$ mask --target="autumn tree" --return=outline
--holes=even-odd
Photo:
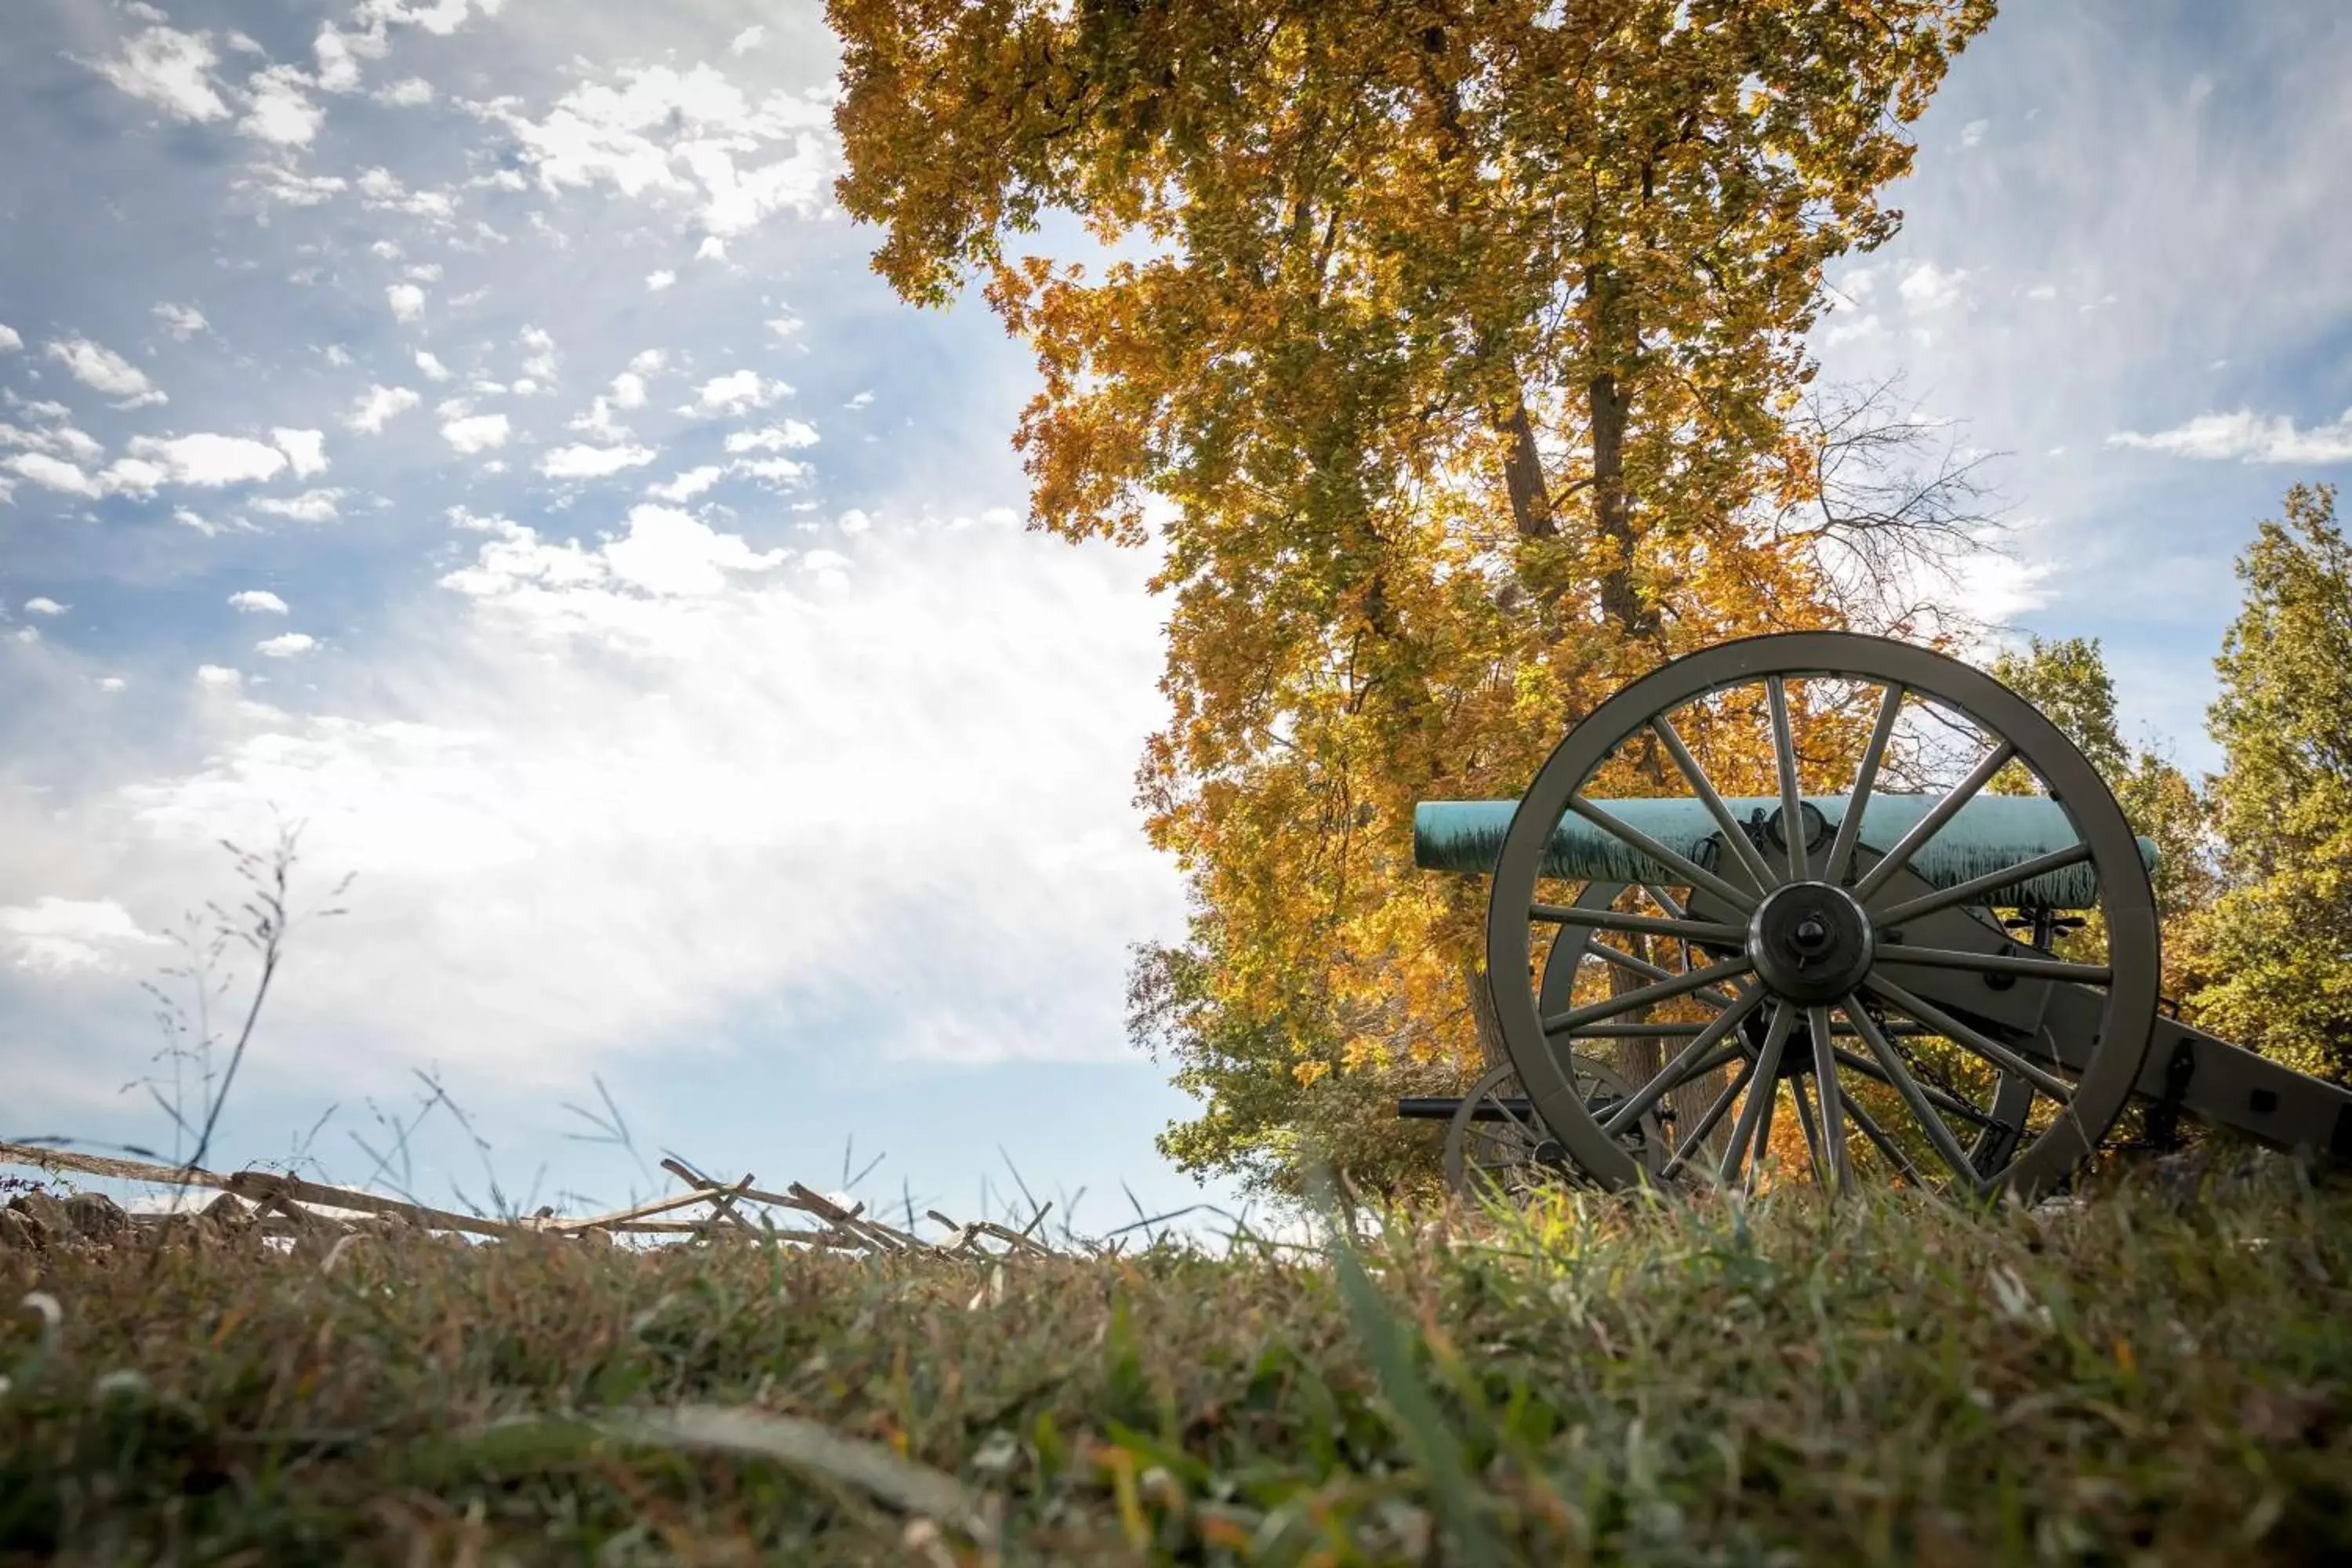
[[[1152,838],[1187,874],[1197,909],[1189,942],[1142,955],[1138,994],[1181,1000],[1172,1044],[1209,1112],[1170,1136],[1186,1164],[1279,1173],[1297,1133],[1283,1107],[1324,1079],[1492,1054],[1479,1018],[1481,886],[1412,868],[1409,818],[1418,797],[1517,793],[1572,717],[1662,658],[1735,634],[1843,622],[1833,554],[1874,559],[1949,510],[1949,488],[1860,507],[1824,473],[1825,457],[1855,451],[1845,405],[1809,406],[1806,347],[1826,261],[1884,242],[1899,220],[1878,194],[1911,165],[1906,132],[1990,0],[1571,0],[1567,5],[1434,0],[829,0],[843,51],[841,205],[883,230],[875,266],[908,300],[940,304],[971,282],[1035,353],[1042,384],[1015,436],[1033,483],[1033,525],[1066,538],[1158,546],[1154,589],[1170,596],[1166,727],[1150,741],[1139,777]],[[1025,238],[1058,213],[1107,250],[1093,268]]]
[[[2207,718],[2226,765],[2210,787],[2226,888],[2195,928],[2198,986],[2189,1000],[2200,1025],[2305,1070],[2352,1082],[2352,552],[2336,518],[2334,487],[2296,485],[2286,495],[2282,521],[2265,521],[2237,564],[2245,596],[2216,662],[2222,689]]]

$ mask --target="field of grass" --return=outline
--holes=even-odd
[[[2140,1182],[2055,1209],[1969,1215],[1886,1192],[1829,1206],[1802,1193],[1672,1207],[1592,1199],[1519,1219],[1417,1216],[1329,1256],[1250,1244],[1005,1266],[802,1254],[766,1244],[605,1249],[577,1242],[352,1241],[326,1258],[236,1237],[0,1252],[0,1559],[82,1562],[1482,1563],[2352,1562],[2352,1195],[2273,1163],[2191,1196]]]

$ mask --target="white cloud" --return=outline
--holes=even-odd
[[[649,291],[661,291],[668,289],[676,283],[677,278],[675,271],[667,269],[658,269],[646,276],[646,285]]]
[[[2170,430],[2150,434],[2125,431],[2107,437],[2108,446],[2155,450],[2188,458],[2210,460],[2239,459],[2244,462],[2321,464],[2352,460],[2352,408],[2330,423],[2299,430],[2292,418],[2283,416],[2262,416],[2242,408],[2233,412],[2203,414]]]
[[[195,682],[200,686],[215,689],[233,689],[241,686],[243,679],[242,674],[234,668],[208,664],[199,665],[194,676]]]
[[[761,47],[766,39],[766,27],[756,24],[746,27],[732,38],[727,48],[730,56],[740,56]]]
[[[698,391],[696,404],[684,412],[706,414],[733,414],[765,406],[793,393],[793,388],[782,381],[762,378],[756,371],[745,368],[708,380]]]
[[[392,211],[444,223],[455,217],[455,197],[445,192],[411,191],[384,167],[375,166],[362,172],[355,184],[364,206],[372,210]]]
[[[152,308],[152,313],[163,323],[165,331],[176,341],[185,342],[206,330],[208,323],[200,310],[192,306],[162,301]]]
[[[797,336],[805,325],[800,317],[789,310],[785,310],[782,314],[766,321],[764,324],[780,337],[789,339]]]
[[[289,632],[255,644],[255,651],[267,658],[290,658],[313,649],[318,646],[315,638],[306,634]]]
[[[70,606],[59,603],[46,596],[37,596],[26,601],[24,605],[25,611],[29,614],[49,616],[56,616],[67,613]]]
[[[2042,302],[2056,300],[2058,290],[2054,285],[2044,283],[2033,286],[2026,290],[2026,298]]]
[[[388,286],[385,290],[387,300],[396,321],[412,322],[421,318],[425,303],[425,294],[422,289],[411,283],[400,283]]]
[[[229,596],[227,603],[241,613],[287,615],[289,608],[285,600],[273,592],[257,589],[241,591]]]
[[[814,470],[810,465],[782,458],[740,459],[731,466],[731,471],[768,481],[773,489],[791,489],[805,483]]]
[[[603,478],[652,462],[658,454],[654,448],[633,445],[605,447],[585,445],[574,445],[551,449],[541,458],[537,466],[539,471],[551,478],[566,479]]]
[[[589,411],[570,422],[570,428],[592,434],[605,441],[618,441],[628,434],[627,429],[614,418],[611,401],[604,395],[599,395],[593,398]]]
[[[247,503],[250,510],[305,522],[320,522],[333,520],[339,516],[339,503],[344,492],[339,489],[324,488],[309,490],[292,498],[257,497]]]
[[[322,25],[313,45],[318,68],[317,83],[322,90],[338,93],[355,92],[362,84],[361,58],[380,58],[388,51],[388,42],[381,27],[366,32],[344,33],[331,23]]]
[[[418,405],[421,401],[420,395],[411,388],[372,384],[343,421],[348,429],[369,434],[380,433],[389,420]]]
[[[644,406],[647,400],[647,390],[644,378],[633,370],[615,375],[611,384],[612,400],[614,405],[625,409],[633,409]]]
[[[323,471],[330,466],[323,451],[323,432],[314,429],[300,429],[276,427],[271,430],[272,440],[292,463],[295,478],[307,479]]]
[[[1979,144],[1990,127],[1990,120],[1977,119],[1969,121],[1962,127],[1961,143],[1964,148],[1973,148]]]
[[[125,94],[164,110],[174,118],[205,122],[227,117],[230,109],[207,79],[218,58],[205,33],[184,33],[168,26],[151,26],[126,42],[121,56],[94,65],[100,75]]]
[[[836,525],[844,533],[854,535],[867,531],[871,528],[872,520],[864,510],[853,509],[840,516],[836,521]]]
[[[451,380],[454,374],[433,353],[426,351],[419,351],[415,357],[415,362],[418,369],[431,380],[437,383]]]
[[[1883,327],[1879,317],[1874,312],[1849,318],[1842,312],[1833,315],[1824,331],[1825,342],[1831,344],[1870,338],[1882,332]]]
[[[86,433],[72,426],[61,424],[29,429],[0,422],[0,447],[23,447],[79,464],[94,463],[103,456],[103,446]]]
[[[1906,273],[1897,288],[1906,310],[1912,314],[1926,314],[1945,309],[1959,300],[1961,294],[1960,285],[1971,275],[1965,269],[1939,269],[1930,262],[1921,262]]]
[[[19,477],[48,489],[89,499],[97,499],[102,492],[100,484],[75,464],[40,452],[22,452],[5,459],[5,467]]]
[[[160,469],[162,478],[173,482],[212,488],[263,482],[273,479],[289,467],[289,456],[278,447],[245,437],[203,433],[168,438],[135,437],[129,442],[130,458]],[[109,472],[124,468],[120,461]]]
[[[46,895],[28,904],[0,906],[0,943],[16,968],[52,975],[116,967],[120,948],[162,946],[167,940],[145,931],[121,904],[111,900],[84,900]]]
[[[101,692],[111,693],[119,692],[124,689],[127,683],[121,677],[104,677],[98,679],[96,684]]]
[[[510,424],[507,415],[499,414],[454,416],[442,426],[442,433],[446,441],[459,453],[468,455],[505,446],[510,437]]]
[[[302,90],[311,81],[307,74],[290,66],[268,67],[248,78],[247,89],[250,96],[247,113],[237,126],[241,133],[278,146],[307,146],[314,138],[325,117],[323,110],[310,100]]]
[[[875,400],[873,393],[869,390],[862,390],[845,402],[843,408],[849,410],[859,410],[871,405]]]
[[[439,263],[416,263],[404,268],[404,276],[412,280],[422,283],[438,282],[443,276],[444,268]]]
[[[813,426],[801,420],[789,418],[759,430],[732,432],[725,439],[725,449],[730,453],[755,451],[774,452],[805,447],[819,443],[819,435]]]
[[[136,456],[119,458],[108,467],[100,477],[100,486],[109,493],[129,494],[143,498],[151,496],[163,485],[172,480],[172,471],[165,464]]]
[[[24,345],[22,337],[16,330],[5,324],[0,324],[0,353],[20,353]]]
[[[649,487],[647,493],[656,500],[679,503],[689,500],[708,490],[723,476],[724,468],[717,465],[705,465],[679,473],[667,482]]]
[[[716,235],[705,237],[697,247],[696,259],[724,261],[727,257],[726,243]]]
[[[642,351],[633,356],[627,367],[629,371],[640,375],[652,375],[665,370],[667,364],[667,352],[659,347]]]
[[[255,171],[269,195],[274,199],[288,205],[304,207],[320,205],[349,188],[348,182],[340,176],[305,174],[275,163],[257,165]],[[252,182],[241,181],[238,188],[247,188]]]
[[[484,17],[495,17],[502,9],[506,0],[362,0],[353,13],[353,18],[378,28],[383,26],[417,26],[430,35],[447,37],[465,25],[476,10]]]
[[[142,371],[117,353],[88,339],[78,337],[47,344],[47,355],[62,363],[76,380],[106,395],[121,400],[117,406],[133,407],[167,402],[165,395],[156,388]]]
[[[432,83],[424,79],[412,77],[390,85],[373,95],[377,100],[392,106],[413,107],[432,103],[436,94]]]
[[[819,210],[836,161],[830,132],[830,104],[823,97],[772,93],[755,103],[714,67],[703,62],[684,72],[665,65],[620,71],[620,86],[586,82],[563,97],[542,120],[534,121],[505,106],[497,110],[547,193],[608,183],[625,196],[672,195],[692,199],[702,229],[723,239],[748,231],[773,214],[789,209],[810,215]]]

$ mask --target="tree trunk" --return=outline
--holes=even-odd
[[[1516,401],[1502,430],[1506,437],[1505,467],[1506,488],[1517,531],[1521,538],[1556,538],[1558,530],[1533,426],[1524,397]]]

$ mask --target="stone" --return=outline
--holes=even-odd
[[[31,1214],[12,1205],[0,1210],[0,1251],[37,1251],[45,1249],[48,1240],[47,1227]]]
[[[132,1223],[128,1214],[110,1197],[99,1193],[80,1193],[68,1198],[63,1205],[68,1224],[75,1234],[90,1240],[111,1240],[121,1235]]]

